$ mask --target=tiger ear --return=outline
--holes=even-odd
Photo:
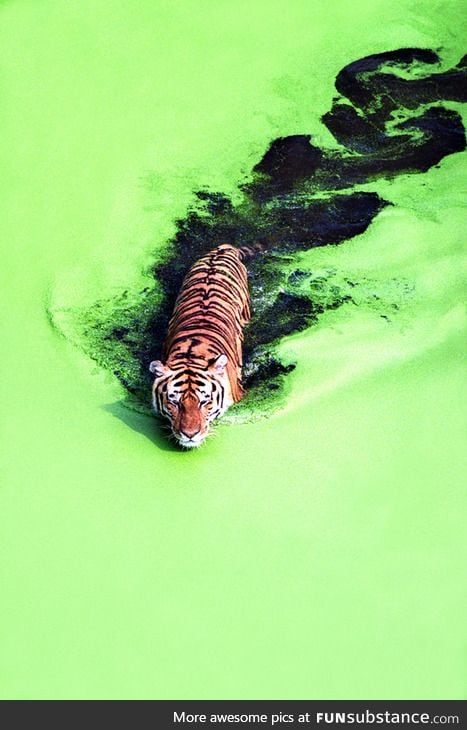
[[[150,363],[149,368],[150,372],[154,374],[155,377],[160,377],[168,372],[169,368],[168,368],[159,360],[155,360]]]
[[[210,366],[211,370],[218,374],[223,374],[226,366],[228,362],[228,358],[225,354],[221,354],[216,358]]]

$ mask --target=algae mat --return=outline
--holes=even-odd
[[[116,2],[15,1],[3,3],[0,10],[3,245],[1,532],[2,536],[0,694],[9,698],[459,698],[465,693],[465,543],[462,439],[465,431],[462,361],[465,320],[462,299],[464,153],[450,154],[426,173],[380,179],[358,188],[389,201],[365,231],[342,244],[299,253],[288,266],[299,291],[301,270],[319,302],[343,299],[338,308],[324,307],[310,328],[283,338],[276,348],[282,361],[297,364],[287,376],[282,406],[265,419],[221,425],[204,449],[188,454],[171,449],[152,418],[122,406],[125,393],[117,379],[95,363],[64,315],[146,288],[155,254],[171,240],[199,190],[220,191],[236,201],[240,183],[276,138],[310,133],[321,148],[336,144],[321,118],[332,107],[335,77],[349,62],[406,46],[438,50],[443,70],[455,67],[463,53],[459,3],[405,2],[256,2],[140,2],[133,9]],[[442,105],[460,114],[456,100]]]

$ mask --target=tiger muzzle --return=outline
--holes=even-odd
[[[198,399],[190,394],[180,404],[179,417],[178,422],[174,424],[174,431],[179,435],[179,439],[183,441],[194,441],[198,442],[205,437],[207,430],[207,424],[201,412]]]

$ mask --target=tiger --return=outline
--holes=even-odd
[[[231,405],[240,401],[244,394],[242,383],[242,360],[243,330],[250,319],[250,299],[245,261],[263,249],[261,244],[238,247],[228,244],[221,244],[196,261],[185,276],[172,313],[163,350],[163,360],[153,360],[148,367],[154,377],[152,388],[152,403],[157,414],[168,419],[172,433],[177,443],[186,450],[201,446],[210,432],[210,424],[223,415]]]

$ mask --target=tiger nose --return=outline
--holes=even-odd
[[[180,428],[180,433],[185,436],[189,439],[191,439],[199,433],[200,429],[200,428],[193,429],[189,429],[186,427],[183,429]]]

